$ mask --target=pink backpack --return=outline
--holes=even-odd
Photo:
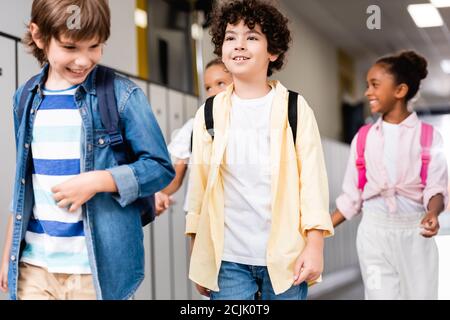
[[[356,165],[358,172],[358,189],[363,190],[366,183],[367,183],[366,174],[365,160],[364,155],[367,135],[372,125],[368,124],[360,128],[358,132],[357,145],[357,154]],[[430,160],[430,148],[432,144],[433,138],[433,127],[430,125],[422,122],[421,131],[421,145],[422,149],[421,154],[422,165],[420,175],[422,183],[425,187],[427,179],[428,167]]]

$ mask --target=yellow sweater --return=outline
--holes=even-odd
[[[295,261],[305,247],[307,230],[315,229],[324,231],[326,237],[334,234],[329,212],[329,201],[327,177],[320,136],[313,112],[303,97],[299,95],[298,102],[298,122],[296,147],[293,143],[292,132],[288,122],[288,91],[279,81],[269,81],[270,86],[276,89],[272,106],[270,138],[272,217],[266,256],[268,270],[275,293],[279,294],[290,288],[293,283]],[[193,139],[193,149],[191,163],[189,202],[189,209],[186,219],[186,234],[197,234],[190,262],[189,279],[214,291],[218,291],[218,275],[221,263],[224,243],[224,188],[221,168],[227,143],[233,84],[226,90],[215,97],[213,112],[215,137],[214,141],[206,130],[204,120],[204,107],[200,108],[195,116]]]

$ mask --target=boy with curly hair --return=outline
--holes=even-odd
[[[205,121],[205,115],[210,111],[203,105],[197,113],[194,126],[192,170],[186,233],[193,238],[189,278],[195,282],[200,293],[214,299],[255,299],[259,291],[262,299],[306,299],[307,283],[318,281],[323,269],[323,238],[334,233],[328,210],[328,186],[319,132],[312,110],[300,94],[297,99],[297,124],[295,137],[288,121],[288,91],[280,82],[267,80],[274,71],[281,68],[291,40],[286,18],[272,5],[256,0],[234,0],[216,8],[213,14],[211,32],[216,54],[222,59],[233,78],[233,84],[214,98],[212,112],[213,131]]]

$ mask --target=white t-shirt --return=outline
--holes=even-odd
[[[398,124],[393,124],[383,121],[382,124],[383,136],[387,138],[384,139],[383,162],[388,175],[389,184],[394,185],[397,180],[397,160],[399,140],[399,136],[400,128]],[[397,194],[395,196],[397,204],[397,213],[403,214],[423,212],[423,205],[405,197]],[[364,201],[362,210],[369,212],[379,212],[388,213],[389,211],[386,203],[383,197],[379,196],[374,198]]]
[[[266,96],[255,99],[241,99],[235,95],[232,96],[232,107],[230,113],[230,122],[228,142],[225,154],[224,164],[221,168],[224,185],[224,198],[225,202],[224,213],[225,224],[223,260],[242,264],[264,266],[266,265],[266,249],[271,226],[271,183],[270,160],[270,118],[272,102],[274,97],[273,88]]]
[[[172,135],[173,137],[171,142],[168,146],[168,150],[171,156],[176,159],[172,159],[173,161],[180,160],[185,160],[187,164],[191,156],[191,138],[193,130],[194,118],[190,118],[183,126],[183,127],[175,131]],[[189,179],[187,179],[187,185],[185,201],[184,200],[183,210],[187,212],[188,210],[188,203],[189,183]],[[189,177],[189,172],[186,172],[185,177]]]

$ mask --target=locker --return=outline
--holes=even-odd
[[[184,111],[184,97],[182,93],[172,90],[168,90],[168,96],[169,118],[169,132],[171,135],[177,129],[181,128],[184,124],[183,109]]]
[[[169,219],[169,214],[168,212],[156,218],[152,226],[153,235],[154,259],[154,266],[152,278],[155,279],[154,285],[155,295],[154,299],[172,299],[173,289],[173,274],[172,270],[173,266],[172,259],[173,254],[171,233],[171,225]]]
[[[187,293],[187,299],[201,299],[197,292],[193,283],[188,279],[189,265],[190,240],[187,236],[186,239],[185,247],[186,253],[186,271]],[[184,97],[185,100],[184,105],[184,110],[185,122],[192,118],[194,118],[199,106],[199,98],[194,96],[186,95]],[[186,174],[185,182],[183,186],[183,190],[183,194],[186,195],[187,189],[187,182],[189,171]],[[184,225],[185,227],[185,220]]]
[[[12,198],[12,193],[15,169],[15,146],[13,118],[13,96],[15,91],[16,77],[15,64],[16,66],[15,55],[15,41],[1,37],[0,38],[0,71],[0,137],[0,150],[2,150],[2,159],[0,163],[0,206],[1,210],[0,217],[0,251],[3,252],[4,238],[9,211],[10,202]],[[0,292],[0,300],[7,299],[7,295]]]
[[[188,295],[187,268],[187,252],[185,251],[187,239],[184,234],[185,224],[185,214],[183,208],[186,192],[186,177],[183,185],[178,192],[173,195],[174,199],[174,203],[170,209],[169,216],[169,221],[171,228],[171,241],[172,262],[173,264],[171,270],[173,274],[175,287],[173,298],[176,299],[187,299]],[[169,89],[168,95],[169,101],[169,126],[171,134],[171,139],[174,137],[173,133],[175,132],[185,124],[183,115],[185,98],[183,94]]]
[[[144,227],[144,239],[145,261],[145,277],[141,285],[137,291],[135,295],[135,300],[149,300],[153,298],[152,289],[153,282],[152,280],[153,270],[152,266],[154,258],[153,246],[153,242],[151,241],[152,235],[152,229],[149,224],[148,226]],[[148,84],[144,81],[132,79],[143,91],[146,96],[149,97],[149,88]]]
[[[185,95],[185,121],[186,121],[191,118],[195,117],[195,115],[197,111],[200,104],[198,97]]]
[[[147,82],[137,79],[129,79],[139,86],[147,97],[149,98],[149,87],[147,83]],[[149,100],[150,102],[150,99]]]
[[[18,72],[19,80],[19,85],[23,84],[30,78],[35,75],[39,73],[41,69],[38,62],[35,57],[28,53],[24,45],[19,44],[18,56],[19,64]]]
[[[166,91],[167,89],[159,85],[151,84],[150,87],[149,93],[151,105],[153,111],[167,143],[168,139],[167,116],[167,106],[166,101],[167,103]]]
[[[154,259],[153,263],[154,267],[152,275],[152,279],[154,279],[153,288],[155,295],[152,299],[172,299],[173,291],[173,277],[171,274],[171,254],[170,249],[171,239],[170,235],[171,233],[169,221],[169,215],[166,211],[166,213],[156,218],[154,223],[152,225],[153,235],[152,244],[154,248]],[[151,84],[150,89],[151,105],[155,115],[167,142],[168,130],[167,124],[168,118],[168,104],[167,89],[160,86]]]

